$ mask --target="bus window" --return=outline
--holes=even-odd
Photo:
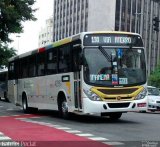
[[[47,53],[47,66],[46,73],[49,74],[53,74],[57,73],[57,49],[56,51],[55,49]]]
[[[38,53],[37,60],[37,72],[38,76],[42,76],[45,75],[45,53],[40,53],[39,55]]]
[[[29,58],[28,67],[28,73],[29,71],[28,75],[29,77],[33,77],[36,76],[36,56],[34,55]]]
[[[58,51],[59,57],[59,71],[60,73],[69,72],[70,71],[71,63],[70,50],[70,46],[68,45],[69,46],[65,46],[61,48],[59,48],[59,53]]]
[[[21,72],[20,70],[21,74],[22,79],[23,78],[27,78],[28,76],[28,66],[27,68],[28,62],[27,63],[28,60],[24,58],[25,59],[23,59],[19,62],[21,62]]]
[[[11,62],[9,65],[9,78],[10,80],[14,79],[14,62]]]

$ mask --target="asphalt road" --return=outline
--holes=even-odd
[[[97,141],[109,145],[113,146],[117,146],[124,147],[122,146],[147,147],[156,147],[160,146],[160,112],[150,113],[143,113],[135,112],[137,113],[131,112],[123,114],[120,120],[116,121],[112,121],[105,117],[93,116],[83,116],[73,115],[70,120],[65,120],[59,117],[57,112],[53,111],[45,111],[47,110],[39,111],[33,116],[28,117],[24,117],[24,114],[21,108],[13,105],[13,104],[2,101],[0,101],[0,122],[3,118],[8,117],[21,117],[22,121],[26,123],[32,123],[35,125],[47,126],[52,127],[71,134],[77,135],[81,137]],[[3,130],[0,126],[0,132],[4,133]],[[40,135],[37,131],[37,134]],[[25,129],[24,127],[23,125],[23,129]],[[23,135],[22,138],[23,140]]]

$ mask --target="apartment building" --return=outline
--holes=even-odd
[[[146,49],[147,57],[148,75],[154,70],[160,60],[160,31],[155,31],[153,26],[154,24],[153,19],[157,16],[160,20],[160,0],[54,0],[54,12],[53,21],[54,19],[53,28],[53,42],[75,34],[86,31],[98,31],[109,30],[124,31],[135,32],[141,34],[143,38],[145,47]]]
[[[39,33],[39,39],[38,46],[41,47],[51,44],[53,41],[53,17],[50,17],[50,18],[46,20],[45,25],[43,28],[42,27]]]

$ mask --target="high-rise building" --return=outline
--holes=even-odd
[[[52,17],[48,19],[47,19],[44,27],[40,29],[42,30],[39,32],[39,39],[38,46],[41,47],[51,44],[53,41],[53,17]]]
[[[135,32],[141,34],[143,38],[145,47],[146,48],[147,58],[148,74],[150,74],[154,69],[160,60],[160,31],[157,30],[155,31],[153,18],[158,17],[160,20],[160,0],[54,0],[54,9],[53,40],[56,41],[69,36],[85,31],[98,31],[109,30],[124,31]]]

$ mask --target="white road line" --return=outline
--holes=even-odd
[[[50,124],[52,127],[59,128],[57,127],[61,128],[63,126],[57,125]]]
[[[11,111],[15,109],[6,109],[7,111]]]
[[[90,139],[96,141],[101,141],[110,140],[102,137],[90,137],[87,139]]]
[[[0,137],[0,141],[7,140],[11,140],[11,138],[7,137]]]
[[[68,132],[68,130],[65,132],[77,134],[75,133],[81,133],[81,131],[75,130],[69,130]]]
[[[120,142],[101,142],[108,145],[124,145],[124,143]]]
[[[55,129],[67,130],[71,129],[72,128],[64,127],[58,127]]]
[[[35,117],[30,117],[33,118],[42,118],[37,116]]]
[[[0,135],[3,135],[2,131],[1,133],[0,131]]]
[[[0,106],[0,108],[1,108],[5,106]]]
[[[75,134],[82,137],[86,137],[95,136],[93,134]]]

